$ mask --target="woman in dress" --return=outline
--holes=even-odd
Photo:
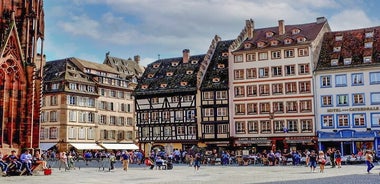
[[[326,160],[325,155],[323,151],[319,151],[318,157],[318,161],[320,168],[320,172],[323,173],[324,171],[325,166],[326,162]]]

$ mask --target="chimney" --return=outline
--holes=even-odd
[[[316,19],[316,23],[318,24],[326,22],[328,20],[324,17],[319,17],[317,18]]]
[[[284,20],[280,20],[278,21],[279,25],[279,35],[284,35],[285,33],[285,29]]]
[[[139,64],[140,58],[140,57],[141,56],[138,55],[134,56],[134,61],[138,64]]]
[[[189,53],[190,55],[190,50],[188,49],[184,49],[183,52],[183,63],[188,63],[189,61],[190,56]]]
[[[246,30],[248,39],[253,39],[254,25],[254,23],[252,19],[248,20],[246,20]]]

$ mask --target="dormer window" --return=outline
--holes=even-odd
[[[193,60],[192,59],[191,64],[197,64],[198,62],[198,60]]]
[[[363,58],[363,63],[371,63],[372,61],[372,60],[371,56],[367,56]]]
[[[297,40],[298,43],[301,43],[306,41],[306,38],[304,37],[298,37]]]
[[[292,39],[290,38],[286,38],[284,41],[285,44],[291,44],[292,43]]]
[[[334,47],[333,50],[333,52],[340,52],[341,51],[341,47]]]
[[[364,42],[364,47],[367,48],[372,48],[373,44],[373,42],[366,42],[365,44]]]
[[[159,64],[155,64],[154,63],[153,68],[157,68],[161,65]]]
[[[223,57],[227,57],[228,56],[228,52],[223,52],[222,55]]]
[[[343,37],[342,35],[339,35],[335,36],[335,41],[342,41]]]
[[[275,34],[273,32],[269,31],[267,32],[266,33],[266,37],[269,38],[273,36]]]
[[[187,69],[186,74],[190,75],[194,73],[193,72],[192,70],[188,70]]]
[[[245,43],[244,46],[245,49],[247,49],[251,48],[251,44],[249,43]]]
[[[338,59],[332,59],[331,62],[331,66],[337,66],[338,64]]]
[[[271,46],[277,46],[278,44],[278,40],[272,40],[271,42]]]
[[[352,60],[352,58],[345,58],[344,61],[344,65],[350,65]]]
[[[174,66],[178,66],[179,62],[177,61],[175,61],[171,63],[171,66],[176,67]]]
[[[293,29],[292,32],[293,35],[298,34],[300,33],[300,29],[296,28],[297,29]]]
[[[154,76],[154,74],[148,74],[147,78],[148,77],[149,78],[153,78]]]
[[[182,86],[187,86],[188,82],[184,81],[183,81],[179,84]]]
[[[265,42],[261,42],[263,41],[257,43],[257,47],[262,48],[265,46]]]
[[[140,87],[143,89],[147,89],[148,87],[149,86],[145,84]]]
[[[365,34],[365,38],[372,38],[374,33],[375,32],[366,32]]]
[[[159,86],[162,88],[166,88],[168,86],[166,85],[168,84],[164,83]]]
[[[212,82],[213,81],[215,83],[220,82],[220,78],[213,78]]]
[[[174,73],[172,72],[168,72],[167,71],[166,76],[170,76],[168,77],[173,76]]]
[[[216,66],[220,69],[226,68],[225,67],[225,65],[223,64],[219,64]]]

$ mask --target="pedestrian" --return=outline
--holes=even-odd
[[[196,153],[195,155],[194,162],[194,171],[196,174],[199,170],[201,161],[201,157],[200,153]]]
[[[109,155],[110,165],[110,170],[114,170],[114,165],[116,162],[116,157],[114,152],[111,152],[110,157]]]
[[[335,168],[336,167],[334,155],[335,151],[335,148],[329,148],[326,153],[329,158],[330,158],[331,168]]]
[[[121,158],[123,165],[123,169],[124,171],[128,171],[129,163],[130,156],[128,152],[126,151],[122,153]]]
[[[314,150],[313,149],[310,153],[309,158],[309,163],[311,171],[311,172],[315,172],[317,161],[317,156]]]
[[[341,154],[339,150],[336,150],[334,154],[334,159],[335,157],[336,165],[339,167],[337,168],[341,168]]]
[[[323,173],[324,171],[325,166],[326,162],[326,159],[323,151],[319,151],[318,157],[318,161],[320,168],[320,172]]]
[[[367,173],[370,174],[370,171],[374,168],[373,159],[372,151],[371,150],[367,150],[365,154],[365,160],[367,161],[365,161],[367,165]]]

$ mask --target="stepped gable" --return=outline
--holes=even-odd
[[[318,18],[316,22],[302,24],[292,25],[284,25],[284,23],[281,19],[279,22],[279,26],[274,27],[262,28],[254,29],[252,39],[245,40],[235,52],[241,50],[247,50],[247,47],[245,47],[245,44],[250,43],[251,45],[248,50],[258,49],[262,49],[278,47],[297,45],[304,44],[309,44],[316,39],[316,37],[327,21],[324,17],[320,17],[322,18]],[[274,40],[278,41],[276,45],[271,45],[271,41],[275,41]],[[258,42],[264,43],[264,46],[258,47]],[[297,40],[304,37],[305,41],[300,42]],[[285,40],[290,40],[290,43],[285,43]],[[272,33],[271,37],[266,34],[270,35]]]
[[[321,50],[316,70],[326,70],[340,68],[351,68],[359,66],[373,66],[374,64],[379,65],[380,63],[380,26],[374,27],[351,30],[328,32],[324,34]],[[365,60],[366,57],[370,60]]]
[[[135,90],[135,95],[142,95],[172,93],[180,92],[197,91],[197,73],[203,60],[205,55],[200,55],[190,56],[184,60],[184,57],[178,57],[174,58],[162,59],[156,61],[148,65],[139,81],[138,85]],[[184,52],[187,50],[185,48]]]
[[[228,89],[228,53],[230,45],[232,44],[234,40],[228,40],[226,41],[220,41],[218,42],[215,50],[211,60],[204,78],[203,79],[201,87],[202,90],[219,89]],[[213,78],[218,78],[219,80],[218,82],[213,80],[215,79]]]

